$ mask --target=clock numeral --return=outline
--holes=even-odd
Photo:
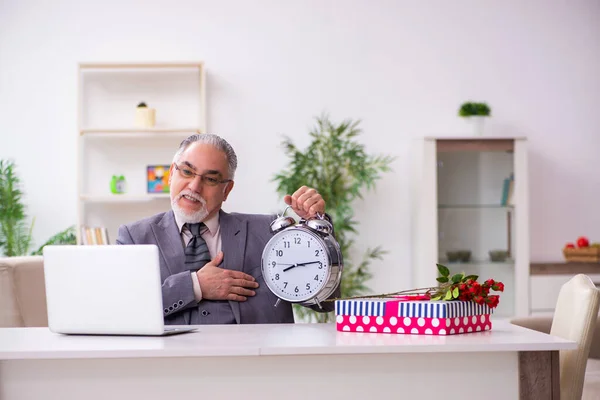
[[[286,288],[288,283],[289,282],[283,282],[284,284],[284,288]]]
[[[307,283],[306,286],[306,290],[309,291],[310,289],[310,283]]]
[[[318,274],[317,276],[316,274],[314,280],[317,281],[319,280]]]
[[[307,241],[307,247],[310,248],[311,241],[309,241],[311,240]]]
[[[288,241],[284,241],[284,248],[290,248],[290,242]]]
[[[297,294],[299,291],[299,289],[297,285],[294,290]]]
[[[320,250],[315,250],[315,257],[318,257],[319,255]]]
[[[318,269],[323,269],[323,265],[322,262],[319,261],[319,263],[318,261],[319,265]]]
[[[301,244],[301,238],[296,237],[295,239],[294,237],[294,243],[297,244]]]
[[[276,266],[276,262],[274,261],[271,263],[274,268]]]
[[[283,250],[276,250],[275,252],[278,257],[282,257],[283,255]]]
[[[278,272],[275,276],[275,280],[279,280],[279,275]]]

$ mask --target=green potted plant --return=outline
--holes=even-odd
[[[341,297],[348,297],[362,294],[368,290],[366,283],[372,275],[369,271],[370,262],[375,259],[381,259],[386,252],[379,246],[368,249],[359,263],[354,263],[349,254],[354,241],[351,236],[356,233],[357,222],[354,217],[352,206],[354,199],[362,198],[363,190],[375,189],[375,184],[383,172],[390,171],[390,164],[395,159],[389,156],[367,154],[363,145],[357,142],[356,137],[362,132],[358,127],[360,121],[345,120],[338,124],[333,124],[325,114],[316,118],[316,125],[309,134],[312,140],[306,149],[299,150],[289,137],[285,137],[281,145],[290,161],[284,170],[276,174],[273,180],[277,183],[277,191],[280,195],[291,194],[300,186],[305,185],[315,188],[323,197],[326,202],[327,213],[332,217],[336,239],[340,245],[344,262],[344,267],[341,285]],[[295,309],[296,314],[306,321],[328,322],[333,319],[333,313],[317,313],[298,305]]]
[[[0,160],[0,255],[8,257],[17,256],[21,256],[29,254],[32,243],[32,232],[34,224],[34,219],[29,223],[28,218],[26,214],[20,180],[15,170],[15,165],[12,161]],[[38,249],[30,254],[33,255],[41,255],[44,246],[50,244],[76,244],[75,228],[72,226],[54,235]]]
[[[465,102],[460,106],[458,114],[459,116],[467,119],[472,125],[473,130],[474,134],[479,136],[483,135],[484,129],[484,124],[485,118],[490,117],[491,113],[491,109],[486,103],[482,102]]]

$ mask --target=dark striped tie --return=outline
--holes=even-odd
[[[186,223],[186,225],[192,234],[192,237],[185,249],[185,261],[186,269],[193,271],[196,271],[203,267],[208,262],[212,260],[205,240],[201,237],[200,233],[205,226],[205,224],[201,222],[192,224]]]

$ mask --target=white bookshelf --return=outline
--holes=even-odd
[[[77,179],[78,195],[78,240],[81,244],[81,226],[106,227],[110,243],[114,243],[119,226],[169,209],[169,193],[148,193],[146,174],[148,165],[170,165],[174,154],[181,141],[190,135],[206,132],[206,94],[204,63],[153,63],[79,63],[78,130],[78,175]],[[142,101],[149,107],[156,109],[156,122],[153,128],[141,128],[134,125],[136,106]],[[126,193],[114,195],[110,190],[110,182],[113,175],[124,175],[126,182]]]
[[[437,262],[449,267],[452,273],[478,274],[481,281],[491,278],[505,283],[505,292],[500,294],[500,304],[495,311],[496,318],[530,315],[529,240],[527,142],[525,138],[461,137],[425,137],[415,141],[415,172],[413,186],[413,236],[414,240],[412,277],[415,287],[437,286]],[[511,204],[503,205],[501,201],[503,180],[514,173],[514,190]],[[472,253],[469,262],[448,262],[448,251],[467,250]],[[509,250],[510,256],[505,262],[491,262],[489,250]]]

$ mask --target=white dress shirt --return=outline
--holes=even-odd
[[[214,216],[204,221],[203,221],[206,226],[201,233],[201,237],[206,241],[206,243],[212,260],[221,250],[221,239],[219,219],[219,213],[217,212]],[[179,220],[175,213],[175,218],[180,234],[184,248],[187,246],[192,237],[190,230]],[[191,276],[195,297],[197,301],[202,300],[202,294],[198,279],[196,272],[191,272]]]

